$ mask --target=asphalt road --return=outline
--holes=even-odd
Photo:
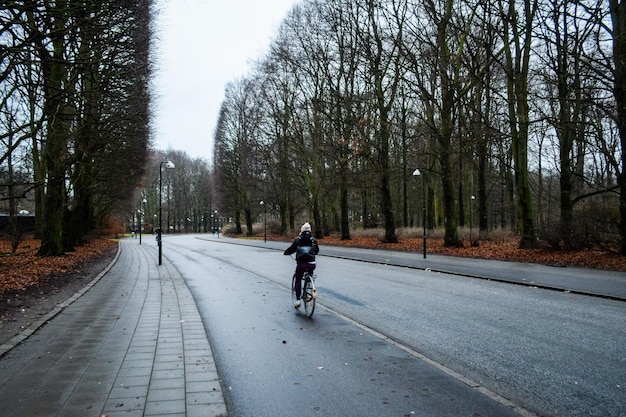
[[[318,308],[312,321],[293,310],[289,289],[294,262],[279,251],[288,244],[274,243],[243,245],[223,244],[232,240],[201,236],[165,236],[164,256],[175,265],[190,287],[206,326],[223,383],[231,417],[256,416],[498,416],[521,415],[562,416],[626,416],[626,303],[617,300],[581,295],[575,292],[543,290],[535,285],[518,285],[468,277],[473,271],[466,265],[463,275],[443,274],[437,268],[413,269],[374,259],[365,262],[320,255],[317,268]],[[584,274],[577,270],[570,274],[584,281]],[[498,264],[498,273],[505,273],[506,264]],[[408,263],[416,256],[407,254]]]

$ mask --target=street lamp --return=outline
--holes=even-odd
[[[263,207],[264,213],[264,241],[266,244],[267,240],[267,210],[264,201],[260,201],[260,205]]]
[[[139,244],[143,243],[142,242],[142,230],[144,213],[145,209],[145,205],[147,201],[144,197],[141,202],[141,207],[139,211]]]
[[[264,241],[266,244],[267,240],[267,206],[264,201],[259,202],[263,206],[264,212]],[[266,185],[267,171],[263,170],[261,174],[261,175],[263,182],[263,196],[266,196]]]
[[[425,179],[426,178],[422,177],[422,200],[423,222],[423,258],[426,259],[426,242],[427,238],[426,231],[426,209],[425,186]],[[421,176],[421,173],[419,169],[414,169],[412,176]]]
[[[220,228],[218,213],[218,210],[215,210],[215,217],[216,223],[217,237],[219,240]]]
[[[161,265],[162,263],[162,168],[165,163],[166,169],[174,169],[175,165],[169,160],[160,162],[159,167],[159,227],[157,236],[158,246],[158,264]]]
[[[139,244],[141,244],[141,220],[142,222],[141,215],[141,209],[137,209],[136,213],[139,226]]]

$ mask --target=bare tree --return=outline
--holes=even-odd
[[[468,68],[464,67],[463,57],[467,43],[468,32],[476,12],[477,4],[466,4],[457,10],[452,0],[441,2],[426,1],[422,3],[424,8],[414,7],[414,15],[410,29],[410,41],[406,42],[405,53],[412,76],[410,83],[423,102],[426,109],[424,117],[425,125],[429,130],[429,136],[436,145],[436,155],[441,177],[445,231],[444,241],[446,246],[457,246],[461,244],[458,235],[459,212],[457,204],[462,206],[464,194],[457,195],[457,184],[463,184],[458,179],[462,176],[467,177],[465,172],[455,174],[454,165],[461,166],[461,159],[455,157],[455,141],[461,143],[458,139],[463,136],[459,124],[464,120],[460,118],[462,100],[472,90],[472,86],[479,81],[478,77],[490,65],[492,60],[490,56],[478,64],[473,78],[467,75]],[[413,47],[412,40],[421,47]]]
[[[12,128],[0,131],[0,137],[6,135],[22,138],[3,149],[2,153],[16,157],[25,149],[30,150],[31,183],[37,184],[35,205],[42,242],[39,255],[59,255],[79,244],[86,234],[100,225],[116,205],[126,200],[142,170],[148,141],[149,103],[147,88],[150,72],[149,59],[151,0],[142,0],[131,4],[118,0],[103,2],[67,0],[42,4],[30,0],[6,4],[0,7],[2,27],[11,37],[2,37],[2,42],[11,42],[10,48],[2,49],[10,64],[2,69],[3,84],[20,93],[12,95],[9,101],[24,134],[16,135]]]
[[[261,81],[266,120],[264,124],[265,134],[268,138],[263,149],[265,160],[264,170],[267,175],[263,182],[270,185],[273,198],[265,203],[275,203],[278,208],[281,235],[294,226],[294,187],[292,162],[292,155],[293,143],[290,139],[293,129],[293,116],[295,109],[298,95],[293,85],[293,79],[288,75],[290,66],[283,58],[284,51],[280,45],[286,38],[279,38],[275,43],[268,59],[261,64],[260,73],[262,77]],[[267,195],[262,198],[267,201]]]
[[[396,226],[409,224],[408,166],[419,165],[427,176],[429,226],[446,224],[445,245],[460,245],[458,226],[476,218],[466,201],[477,191],[479,226],[482,234],[492,226],[519,229],[521,249],[533,247],[537,244],[536,215],[544,219],[544,181],[553,182],[556,165],[562,173],[560,191],[548,187],[548,193],[560,197],[563,236],[579,226],[571,222],[573,204],[605,187],[609,192],[623,177],[621,145],[615,141],[612,106],[606,96],[608,62],[613,59],[600,32],[619,34],[620,21],[610,30],[601,16],[601,1],[577,2],[544,0],[438,1],[304,0],[289,14],[269,55],[249,78],[255,80],[256,104],[263,110],[254,116],[254,142],[263,158],[250,164],[251,178],[246,188],[253,197],[262,183],[270,188],[284,233],[298,219],[313,217],[317,234],[337,229],[346,240],[354,224],[384,224],[386,241],[396,241]],[[222,113],[215,154],[224,155],[229,116],[236,109],[229,102]],[[231,210],[243,210],[239,202],[225,200],[241,193],[230,190],[219,197]],[[621,4],[612,2],[612,12],[619,14]],[[537,40],[543,40],[544,47],[537,51]],[[532,145],[540,146],[540,154],[533,153]],[[265,171],[270,179],[262,180],[259,173]],[[575,243],[576,230],[567,239]],[[379,213],[370,209],[378,202]],[[615,65],[616,81],[621,67]]]
[[[620,217],[619,230],[621,238],[621,254],[626,256],[626,153],[623,151],[626,146],[626,2],[618,0],[610,0],[610,10],[613,27],[613,48],[614,70],[613,74],[614,92],[616,103],[616,122],[620,137],[621,157],[617,178],[620,189]]]
[[[584,167],[588,152],[586,138],[591,119],[595,117],[592,104],[594,100],[593,92],[597,90],[597,83],[593,74],[594,58],[584,56],[594,49],[594,41],[599,13],[592,5],[587,6],[565,0],[545,2],[546,8],[538,11],[543,14],[541,30],[546,31],[541,38],[545,45],[545,53],[537,57],[543,64],[547,95],[546,100],[551,113],[546,115],[548,121],[554,128],[558,142],[558,165],[560,176],[560,222],[556,240],[562,241],[565,247],[569,249],[585,243],[575,231],[574,220],[574,204],[583,199],[588,191],[584,189]]]
[[[532,204],[532,194],[530,189],[528,164],[529,108],[529,100],[528,96],[530,59],[533,36],[532,30],[537,10],[537,2],[532,0],[507,0],[500,2],[501,17],[503,21],[504,65],[508,80],[507,85],[508,113],[510,133],[512,141],[511,146],[513,156],[518,213],[518,224],[521,234],[519,248],[535,248],[537,243]]]
[[[398,93],[400,82],[402,78],[402,54],[400,48],[402,44],[406,14],[406,3],[401,1],[380,2],[372,0],[365,0],[362,11],[366,17],[362,25],[358,29],[358,46],[367,66],[367,75],[371,83],[377,117],[376,132],[377,171],[379,176],[380,208],[384,221],[385,236],[383,240],[388,243],[397,242],[395,218],[393,203],[390,186],[391,177],[390,154],[391,126],[391,111]]]
[[[226,89],[225,100],[219,122],[219,130],[216,136],[218,150],[215,154],[215,177],[225,183],[227,193],[231,193],[231,208],[235,213],[235,221],[240,221],[242,213],[248,235],[253,235],[253,213],[257,211],[258,195],[255,191],[256,179],[262,170],[260,159],[258,136],[259,120],[259,114],[255,96],[256,92],[254,82],[248,79],[243,79],[238,82],[229,84]]]

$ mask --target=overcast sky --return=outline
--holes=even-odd
[[[297,0],[158,0],[160,11],[156,17],[154,60],[156,65],[153,86],[154,100],[154,147],[163,150],[172,149],[184,151],[192,158],[211,158],[212,139],[225,85],[247,73],[251,63],[264,55],[281,21]]]

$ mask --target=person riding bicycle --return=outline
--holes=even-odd
[[[295,272],[296,279],[294,289],[296,296],[295,308],[299,308],[301,303],[301,282],[304,272],[307,270],[313,271],[316,266],[315,257],[319,252],[319,247],[316,239],[312,236],[310,224],[307,222],[302,225],[300,234],[293,242],[290,247],[284,251],[284,255],[290,255],[296,252],[296,260],[297,264]]]

